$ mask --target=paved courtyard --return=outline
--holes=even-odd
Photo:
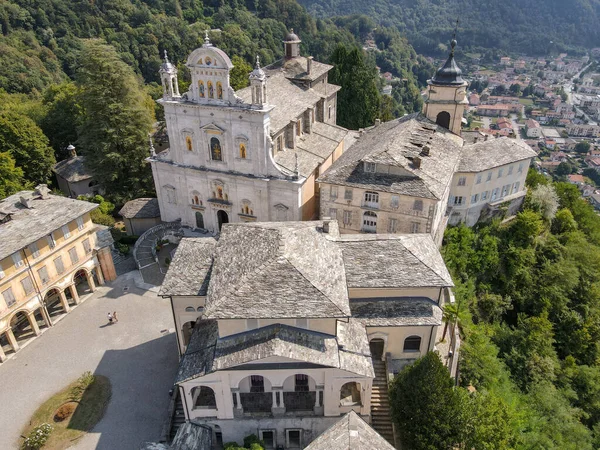
[[[137,272],[131,272],[120,277],[109,285],[102,286],[83,303],[64,317],[61,321],[0,366],[0,449],[17,448],[20,431],[37,407],[49,397],[66,386],[88,370],[108,377],[112,384],[112,397],[104,417],[91,432],[72,447],[79,450],[96,449],[137,449],[141,441],[155,441],[159,439],[170,398],[167,393],[171,387],[178,364],[176,340],[174,333],[171,309],[168,300],[160,298],[153,292],[136,288],[132,276]],[[106,313],[117,310],[119,324],[107,325]]]

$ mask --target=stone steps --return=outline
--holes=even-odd
[[[395,445],[393,426],[390,414],[390,409],[388,389],[387,371],[384,362],[379,360],[373,362],[375,377],[372,384],[371,397],[371,424],[374,429],[392,445]]]

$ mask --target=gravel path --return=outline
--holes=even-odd
[[[142,441],[155,441],[159,438],[169,402],[168,392],[174,379],[178,361],[171,309],[168,300],[157,297],[155,293],[135,287],[132,276],[137,272],[131,272],[120,277],[109,285],[101,287],[83,303],[64,317],[61,321],[0,366],[0,449],[17,448],[20,431],[38,406],[49,397],[76,379],[87,370],[107,376],[112,382],[112,397],[104,417],[91,432],[75,444],[74,448],[82,450],[93,449],[137,449]],[[119,324],[107,325],[106,313],[114,310],[118,312]]]

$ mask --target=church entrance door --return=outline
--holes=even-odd
[[[383,339],[379,338],[374,338],[376,339],[372,339],[369,343],[371,353],[374,360],[381,360],[383,356],[384,346],[385,344]]]
[[[218,227],[220,232],[223,224],[229,223],[229,221],[228,214],[224,211],[222,210],[217,211]]]
[[[197,212],[195,213],[196,221],[196,227],[201,229],[205,229],[204,224],[203,216],[201,212]]]

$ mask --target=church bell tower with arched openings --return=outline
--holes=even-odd
[[[428,118],[443,127],[448,129],[454,133],[460,136],[463,114],[468,103],[466,96],[466,91],[468,84],[462,77],[462,72],[456,63],[454,56],[454,52],[457,42],[454,38],[451,43],[451,51],[447,60],[443,66],[438,69],[434,77],[428,81],[427,96],[423,108],[423,114]]]

